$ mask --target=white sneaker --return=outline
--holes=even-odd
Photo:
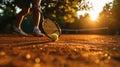
[[[41,32],[39,29],[35,29],[34,28],[33,33],[35,36],[40,36],[41,37],[45,35],[42,33]]]
[[[29,35],[21,30],[23,29],[18,28],[15,26],[13,26],[13,31],[20,35],[25,36]]]

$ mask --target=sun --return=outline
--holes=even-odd
[[[94,21],[98,19],[99,15],[100,14],[96,11],[77,11],[77,16],[79,19],[79,16],[84,16],[85,14],[89,14],[91,20]]]
[[[98,15],[91,15],[90,18],[93,22],[94,21],[98,19]]]
[[[99,13],[96,11],[91,11],[90,13],[89,11],[90,20],[94,21],[98,19],[99,17]]]

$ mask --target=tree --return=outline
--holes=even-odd
[[[119,21],[120,17],[120,9],[119,11],[120,7],[120,0],[114,0],[113,9],[112,10],[113,16],[115,21],[113,22],[111,26],[114,32],[116,32],[117,35],[120,31],[120,25],[119,27],[120,23]]]
[[[42,8],[45,13],[52,19],[56,21],[62,26],[66,23],[63,22],[69,22],[70,23],[74,22],[74,18],[76,15],[76,11],[78,10],[77,5],[80,5],[81,0],[42,0]],[[5,18],[6,19],[2,21],[5,21],[7,19],[13,19],[9,17],[11,17],[16,15],[17,13],[17,8],[19,7],[17,1],[18,0],[0,0],[0,10],[4,11],[1,13],[0,14],[0,18],[3,18],[1,19]],[[0,27],[5,26],[1,24],[3,26],[0,26]],[[4,23],[5,25],[7,24],[5,23]],[[0,23],[2,23],[1,21]]]

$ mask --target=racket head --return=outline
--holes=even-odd
[[[44,34],[51,39],[52,39],[51,36],[53,33],[57,34],[59,39],[60,35],[61,35],[61,29],[57,23],[52,21],[51,19],[47,18],[43,20],[42,25],[42,29]]]

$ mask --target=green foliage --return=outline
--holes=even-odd
[[[44,12],[48,15],[53,19],[57,21],[58,20],[59,20],[66,22],[71,22],[69,23],[74,22],[74,18],[76,15],[76,11],[78,10],[77,6],[81,0],[44,0],[44,4],[41,5],[44,7]]]

